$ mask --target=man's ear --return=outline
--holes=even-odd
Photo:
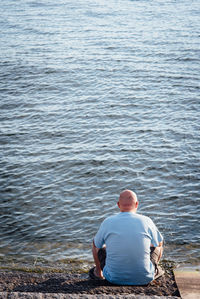
[[[120,209],[120,204],[118,200],[117,204]]]
[[[138,208],[139,202],[137,201],[135,205],[136,208]]]

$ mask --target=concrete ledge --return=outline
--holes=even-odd
[[[14,292],[0,292],[0,299],[20,299],[18,298],[25,299],[127,299],[173,299],[180,299],[177,297],[167,296],[146,296],[142,294],[138,295],[126,294],[128,295],[122,294],[124,295],[99,295],[79,294],[65,294],[57,293],[59,294],[53,293],[34,293]]]
[[[195,270],[191,268],[182,268],[174,270],[175,280],[177,285],[182,299],[200,299],[200,272]]]

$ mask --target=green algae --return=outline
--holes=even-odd
[[[65,259],[59,260],[54,262],[45,260],[46,259],[37,258],[30,263],[30,259],[28,262],[24,261],[17,261],[14,259],[10,258],[10,259],[5,262],[6,261],[0,261],[0,270],[13,271],[19,271],[31,273],[69,273],[73,274],[78,273],[87,273],[93,264],[93,263],[84,260],[72,259]]]

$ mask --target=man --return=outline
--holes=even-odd
[[[105,279],[112,283],[122,285],[146,285],[151,281],[164,273],[161,269],[158,271],[157,265],[162,255],[162,248],[163,238],[153,222],[150,218],[136,213],[138,206],[138,202],[136,194],[130,190],[124,190],[120,195],[118,203],[117,203],[120,210],[118,214],[107,218],[103,221],[93,241],[93,248],[92,248],[94,260],[96,267],[92,268],[89,273],[90,277],[94,279]]]

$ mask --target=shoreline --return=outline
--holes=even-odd
[[[76,294],[76,296],[84,295],[93,296],[107,295],[114,296],[126,296],[130,295],[135,296],[139,295],[144,296],[153,296],[166,297],[170,296],[179,298],[180,294],[175,279],[173,271],[173,265],[166,261],[160,264],[165,271],[165,274],[156,280],[153,281],[146,286],[118,286],[110,283],[105,280],[99,281],[90,279],[88,275],[88,269],[86,270],[78,271],[67,266],[66,267],[65,271],[55,272],[44,268],[39,272],[32,269],[32,273],[26,269],[22,270],[16,269],[5,269],[6,267],[0,269],[0,294],[16,293],[20,294],[24,293],[43,294]]]

